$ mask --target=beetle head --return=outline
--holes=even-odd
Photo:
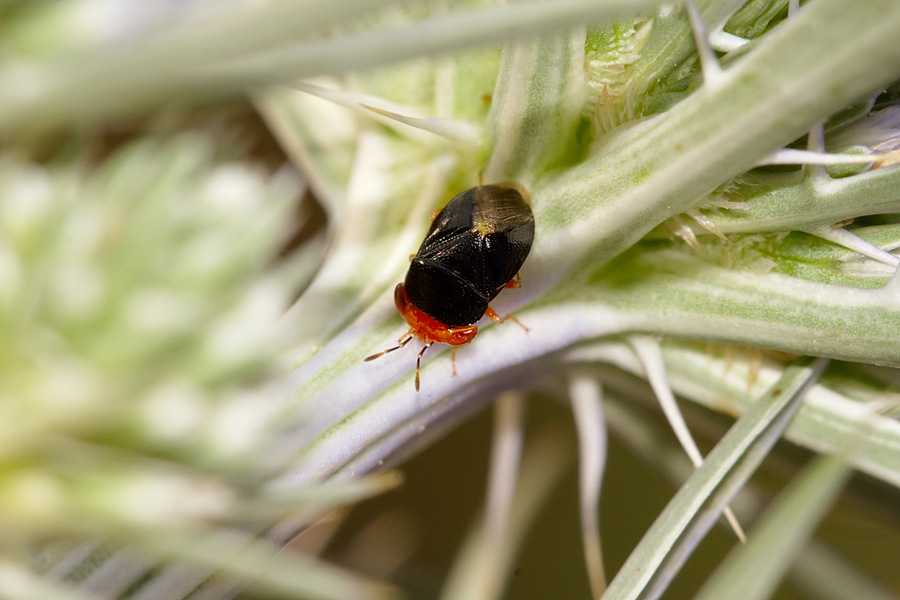
[[[455,327],[448,326],[432,318],[413,305],[409,298],[403,283],[399,283],[395,289],[394,297],[396,308],[408,323],[412,331],[420,340],[447,344],[455,346],[465,344],[471,341],[477,333],[478,329],[476,325],[470,325]]]

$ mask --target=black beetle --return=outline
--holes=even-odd
[[[435,342],[456,346],[470,342],[478,332],[476,324],[485,314],[498,323],[504,320],[488,304],[506,287],[520,287],[518,273],[532,246],[534,235],[534,217],[524,189],[513,184],[477,185],[457,195],[436,215],[426,236],[411,263],[404,282],[397,285],[394,292],[395,305],[410,327],[395,346],[365,359],[369,361],[403,347],[415,336],[426,343],[417,356],[415,387],[419,391],[419,371],[422,355]]]

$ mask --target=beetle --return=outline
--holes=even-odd
[[[455,371],[455,347],[470,342],[478,332],[477,322],[485,315],[499,323],[510,317],[518,323],[514,316],[501,317],[488,305],[505,287],[518,288],[521,283],[518,272],[530,251],[534,237],[534,216],[525,189],[515,184],[478,185],[456,195],[436,215],[417,253],[412,257],[405,279],[394,288],[394,299],[397,310],[410,327],[398,341],[398,345],[368,357],[364,361],[370,361],[403,347],[415,337],[426,343],[417,356],[415,384],[416,392],[420,386],[420,364],[424,352],[435,343],[450,344],[454,351],[454,375]]]

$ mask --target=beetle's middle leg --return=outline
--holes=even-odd
[[[529,328],[523,324],[517,319],[513,313],[509,313],[507,316],[502,317],[495,311],[489,306],[485,313],[489,318],[498,323],[502,323],[508,319],[510,319],[523,328],[526,332],[529,331]]]
[[[517,272],[514,278],[507,283],[505,287],[512,289],[516,289],[520,288],[522,284],[522,280],[520,275],[521,274]]]

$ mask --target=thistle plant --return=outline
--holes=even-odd
[[[516,551],[538,505],[570,463],[557,432],[523,436],[523,404],[534,394],[568,401],[577,427],[583,558],[595,598],[658,598],[721,514],[746,541],[709,577],[698,598],[770,598],[794,560],[802,586],[842,598],[836,578],[855,582],[849,598],[886,598],[897,581],[876,582],[809,537],[854,471],[900,487],[900,426],[896,419],[900,326],[898,190],[900,145],[900,6],[888,1],[701,1],[675,6],[646,0],[405,3],[373,2],[151,2],[124,21],[125,2],[0,3],[6,51],[0,74],[0,313],[3,330],[0,519],[4,532],[0,598],[233,598],[250,580],[279,597],[371,598],[397,591],[312,557],[273,553],[333,508],[394,486],[397,477],[386,472],[493,402],[496,432],[486,507],[442,590],[444,598],[501,598]],[[479,182],[515,182],[532,198],[537,234],[518,289],[503,292],[491,306],[528,326],[482,322],[476,339],[455,353],[435,346],[421,366],[421,391],[413,389],[414,345],[366,363],[407,329],[390,300],[437,207]],[[597,513],[608,428],[682,487],[610,582],[604,573]],[[247,97],[285,153],[285,166],[272,169],[242,143],[222,104],[220,118],[180,125],[178,110]],[[747,480],[780,438],[819,454],[755,523],[764,496]],[[633,405],[657,399],[694,470],[680,468]],[[690,405],[738,418],[704,459],[689,433],[709,414]],[[326,214],[320,231],[289,245],[300,196],[309,190]],[[138,123],[129,139],[107,152],[99,141],[115,125]]]

